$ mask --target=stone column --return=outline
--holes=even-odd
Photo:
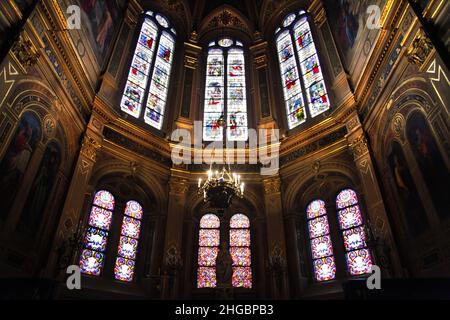
[[[169,298],[174,299],[179,296],[179,280],[180,274],[179,270],[182,266],[181,250],[182,246],[182,239],[184,215],[187,192],[189,188],[188,180],[178,173],[173,171],[169,181],[169,197],[166,224],[164,251],[164,265],[163,269],[167,272],[170,278],[171,288],[162,292],[162,298]]]
[[[283,216],[281,194],[281,181],[278,175],[263,180],[264,190],[264,200],[267,225],[267,234],[269,262],[269,267],[271,271],[272,287],[272,298],[277,299],[284,299],[288,298],[288,289],[286,267],[286,252],[285,237],[283,221]]]
[[[253,124],[259,128],[273,129],[278,127],[274,118],[276,118],[276,114],[274,115],[273,109],[274,104],[272,88],[269,84],[269,80],[273,72],[271,72],[268,60],[268,42],[262,40],[260,32],[255,33],[256,42],[249,48],[254,62],[250,66],[251,71],[249,76],[253,77],[252,82],[252,86],[249,92],[255,106],[257,106],[253,111],[249,109],[249,112],[254,112],[254,119],[257,119],[257,123]]]
[[[100,141],[101,137],[94,132],[88,129],[85,134],[83,140],[67,195],[55,237],[53,241],[52,250],[47,264],[46,271],[47,275],[56,272],[58,257],[55,255],[58,249],[64,241],[71,237],[76,230],[78,223],[83,215],[82,208],[85,201],[85,194],[88,188],[88,183],[91,177],[92,171],[96,161],[97,152],[101,145]],[[65,253],[70,255],[70,252]]]
[[[179,113],[175,117],[176,121],[175,122],[177,128],[189,130],[192,135],[193,125],[193,119],[200,119],[196,113],[197,107],[201,102],[201,99],[198,93],[201,74],[201,70],[198,68],[199,64],[198,62],[203,48],[198,44],[197,40],[198,36],[195,31],[191,33],[189,40],[184,43],[184,66],[180,74],[182,93],[179,102]]]
[[[367,211],[365,225],[369,226],[379,239],[372,251],[373,251],[375,258],[374,264],[377,264],[382,270],[384,276],[391,277],[401,273],[400,263],[395,243],[380,190],[380,186],[366,137],[358,116],[355,112],[347,123],[347,127],[348,133],[346,137],[354,157],[356,167],[361,183],[361,191]],[[362,202],[363,199],[358,199]]]

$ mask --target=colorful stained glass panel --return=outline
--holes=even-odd
[[[101,190],[103,191],[98,191],[94,197],[94,199],[93,204],[108,210],[113,210],[114,208],[115,202],[114,198],[111,193],[107,191]]]
[[[230,232],[230,246],[250,246],[250,230],[246,229],[231,229]]]
[[[125,215],[129,216],[136,219],[142,219],[143,211],[142,207],[141,206],[138,202],[134,201],[129,201],[126,206],[125,213]]]
[[[252,288],[252,277],[251,268],[249,267],[234,267],[233,270],[232,283],[233,287]]]
[[[246,247],[231,247],[230,249],[230,253],[232,257],[233,262],[233,266],[250,266],[251,264],[251,253],[250,248]]]
[[[209,246],[219,246],[220,238],[219,230],[209,229],[201,229],[199,232],[199,245],[202,246],[208,247]]]
[[[200,221],[200,228],[209,228],[207,229],[214,228],[219,228],[220,226],[220,222],[219,218],[215,215],[211,214],[207,214],[203,216]]]
[[[287,27],[292,24],[293,21],[295,20],[296,16],[295,14],[291,14],[287,16],[283,22],[283,27]]]
[[[335,264],[334,259],[333,257],[328,257],[326,258],[318,259],[314,261],[314,271],[316,280],[320,282],[322,281],[326,281],[334,279],[336,275],[336,268]]]
[[[340,226],[340,228],[343,230],[359,226],[363,224],[362,216],[358,205],[342,210],[338,211],[338,215]]]
[[[143,23],[129,73],[128,78],[120,106],[122,111],[136,118],[140,116],[142,104],[145,88],[146,88],[152,60],[154,53],[154,46],[158,31],[158,28],[151,20],[147,19]]]
[[[214,288],[217,286],[216,273],[216,268],[214,267],[200,267],[198,268],[197,279],[197,287],[200,288]]]
[[[363,227],[357,227],[359,228],[354,228],[349,230],[343,231],[344,244],[345,246],[346,251],[349,251],[366,247],[366,237],[365,232]]]
[[[248,218],[248,217],[243,214],[234,214],[230,220],[230,228],[250,228],[250,222]]]
[[[330,233],[329,227],[328,220],[326,216],[322,216],[309,221],[308,222],[308,226],[310,239],[316,238]]]
[[[114,269],[115,279],[118,280],[122,281],[131,282],[133,279],[134,273],[135,263],[133,260],[127,259],[121,257],[117,257]]]
[[[358,199],[355,191],[354,191],[350,189],[346,189],[346,190],[341,191],[337,197],[336,202],[337,208],[340,209],[357,204],[358,203]]]
[[[333,253],[330,236],[329,235],[317,238],[311,240],[311,244],[313,259],[316,259],[325,257],[333,255]]]
[[[88,274],[96,276],[100,275],[100,274],[102,270],[104,259],[104,255],[101,253],[94,251],[86,249],[82,251],[82,252],[80,260],[80,269],[82,273]]]
[[[107,240],[108,236],[108,232],[96,229],[97,228],[88,228],[85,238],[85,247],[96,251],[104,252],[106,248]]]
[[[214,266],[216,265],[216,261],[219,249],[216,247],[201,247],[199,248],[198,259],[198,265],[201,266]]]
[[[123,220],[121,232],[121,235],[132,238],[138,239],[140,235],[140,229],[141,223],[139,220],[125,216]]]
[[[365,249],[361,250],[353,251],[347,253],[347,263],[350,275],[358,275],[371,273],[372,261],[369,250]]]
[[[136,254],[138,242],[136,239],[134,239],[122,236],[120,239],[119,243],[118,254],[122,257],[135,260],[136,258]]]
[[[325,202],[321,200],[315,200],[309,204],[306,211],[307,211],[307,218],[310,219],[318,217],[326,214]]]
[[[109,230],[110,228],[111,223],[112,219],[112,212],[107,210],[103,209],[93,206],[91,210],[90,216],[89,219],[89,224],[90,226],[105,230]]]
[[[150,93],[147,101],[147,105],[144,117],[145,122],[159,130],[162,128],[163,118],[165,111],[166,102],[168,93],[169,81],[173,57],[173,53],[175,45],[175,41],[170,34],[164,31],[161,36],[154,68],[152,79],[150,86]]]

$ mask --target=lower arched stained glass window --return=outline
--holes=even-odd
[[[213,288],[217,286],[216,271],[216,259],[218,254],[220,239],[220,220],[215,214],[206,214],[200,219],[199,242],[198,260],[197,281],[197,288]]]
[[[84,244],[84,248],[81,254],[79,265],[82,273],[97,276],[101,274],[105,258],[105,253],[109,231],[111,226],[113,210],[115,205],[114,197],[108,191],[102,190],[95,194],[88,222],[88,226],[85,237]]]
[[[363,220],[356,192],[350,189],[345,189],[339,193],[336,199],[336,206],[338,210],[338,219],[344,242],[344,246],[346,251],[346,257],[348,270],[351,275],[358,275],[371,273],[372,262],[371,255],[366,242],[366,235],[363,224]]]
[[[141,221],[143,214],[143,210],[140,204],[135,201],[129,201],[126,205],[118,248],[118,257],[117,257],[114,269],[115,279],[122,281],[131,282],[134,277],[135,263],[139,236],[140,238]]]
[[[230,220],[230,252],[233,262],[233,270],[232,283],[233,287],[252,288],[251,252],[250,245],[250,222],[247,216],[240,214],[235,214]]]
[[[316,281],[322,282],[334,279],[336,275],[336,267],[334,259],[327,214],[324,201],[320,200],[315,200],[310,203],[307,208],[307,215],[309,236],[315,277]]]

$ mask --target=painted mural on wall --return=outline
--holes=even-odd
[[[76,0],[81,9],[82,28],[86,31],[93,50],[101,67],[105,60],[107,54],[112,43],[113,38],[120,25],[118,22],[122,15],[127,0]]]
[[[11,208],[12,203],[19,188],[23,177],[29,164],[38,142],[41,138],[42,131],[40,122],[36,116],[32,113],[25,113],[21,120],[15,133],[11,140],[10,144],[0,165],[0,194],[2,194],[2,201],[0,201],[0,219],[5,218]]]
[[[59,169],[59,165],[61,160],[61,154],[59,146],[55,142],[51,142],[46,148],[38,170],[33,182],[20,219],[18,227],[19,230],[25,232],[29,235],[35,235],[38,229],[41,224],[47,203],[51,194],[55,194],[52,191],[56,176]]]
[[[402,208],[404,217],[412,236],[417,236],[427,229],[428,225],[427,215],[418,192],[402,149],[398,143],[394,142],[391,146],[391,150],[388,157],[389,165],[399,199],[399,203]]]
[[[370,5],[374,5],[379,6],[381,13],[386,3],[386,0],[326,0],[325,5],[329,22],[335,38],[335,41],[341,52],[345,66],[349,69],[354,62],[354,60],[359,58],[360,54],[364,53],[366,57],[371,51],[374,41],[379,33],[379,29],[368,29],[367,22],[371,15],[367,11]]]
[[[420,112],[415,112],[408,120],[406,129],[408,141],[410,144],[412,151],[429,192],[436,210],[441,217],[450,216],[450,199],[449,195],[450,185],[450,172],[442,157],[435,139],[425,118]]]

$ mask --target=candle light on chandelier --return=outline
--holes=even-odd
[[[228,208],[232,200],[235,196],[242,198],[244,193],[245,185],[241,180],[241,176],[235,173],[231,173],[231,170],[227,171],[224,167],[220,173],[217,169],[214,173],[211,169],[206,172],[207,178],[203,183],[202,177],[198,179],[198,193],[203,196],[205,202],[209,202],[213,207],[222,208]]]

